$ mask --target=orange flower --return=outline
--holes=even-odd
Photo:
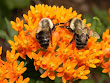
[[[62,64],[63,61],[62,60],[60,56],[56,56],[54,55],[50,56],[49,62],[48,60],[46,64],[44,64],[46,62],[43,63],[43,61],[46,59],[42,59],[44,60],[42,61],[43,65],[46,65],[46,71],[40,76],[43,78],[47,77],[47,76],[52,80],[56,79],[55,78],[55,74],[54,72],[58,67],[58,66]]]
[[[37,51],[37,50],[39,46],[35,38],[34,40],[30,35],[26,35],[26,32],[24,31],[20,31],[22,32],[19,32],[18,38],[16,35],[14,36],[15,44],[13,41],[9,40],[9,42],[11,46],[12,49],[16,49],[20,54],[20,58],[21,56],[24,60],[26,58],[26,54],[31,60],[32,58],[32,51],[35,51],[33,52]]]
[[[25,66],[23,69],[24,64],[23,60],[18,66],[17,62],[14,62],[13,67],[13,71],[15,72],[16,76],[19,76],[26,71],[27,68]]]
[[[4,74],[6,75],[5,78],[7,78],[11,81],[9,82],[13,82],[17,80],[20,75],[26,71],[26,67],[23,68],[24,62],[22,62],[18,65],[16,61],[12,64],[11,64],[8,62],[5,63],[6,69],[7,69],[7,73]]]
[[[17,31],[21,31],[23,28],[23,20],[19,21],[21,20],[17,17],[16,19],[16,23],[13,21],[11,21],[12,28]]]
[[[48,48],[46,49],[49,51],[55,52],[54,51],[55,49],[58,43],[57,43],[60,39],[59,33],[57,32],[53,32],[52,35],[52,44],[50,43]]]
[[[110,38],[109,29],[108,29],[104,32],[103,33],[103,37],[102,35],[103,40],[101,41],[101,45],[103,53],[105,58],[110,58]]]
[[[84,76],[90,73],[90,70],[84,68],[87,68],[84,66],[82,66],[78,68],[73,75],[73,78],[80,79],[88,79],[88,77],[86,76]]]
[[[10,63],[12,63],[18,59],[19,55],[19,53],[16,53],[15,55],[15,49],[12,49],[12,51],[10,53],[9,50],[7,50],[6,55],[7,61]]]
[[[18,66],[16,61],[13,61],[15,62],[10,64],[10,62],[9,61],[3,62],[5,61],[0,60],[0,83],[14,83],[22,73],[25,73],[23,72],[27,69],[25,68],[26,67],[22,68],[24,64],[24,62],[21,62]],[[6,80],[7,79],[9,80]]]
[[[85,62],[86,66],[93,67],[91,68],[96,68],[96,65],[95,64],[100,62],[101,61],[93,56],[95,55],[91,55],[85,59]]]
[[[34,65],[36,70],[38,70],[38,69],[40,66],[42,62],[44,52],[40,51],[38,54],[34,53],[33,53]]]
[[[48,70],[48,69],[39,77],[44,78],[48,76],[51,80],[53,80],[55,79],[55,75],[54,71]]]
[[[7,73],[8,73],[7,68],[5,64],[5,61],[4,63],[1,59],[0,62],[0,81],[1,81],[5,78]],[[2,62],[3,62],[3,63],[2,64]]]
[[[3,79],[5,80],[0,80],[0,83],[9,83],[7,79]]]
[[[2,45],[0,48],[0,56],[2,53]]]
[[[28,77],[23,80],[23,76],[20,76],[18,80],[17,79],[16,83],[28,83],[30,79]]]
[[[77,62],[76,61],[72,61],[68,59],[64,64],[63,62],[63,67],[59,67],[57,70],[57,72],[60,72],[58,73],[57,74],[58,77],[62,77],[62,79],[63,83],[66,83],[66,80],[70,80],[70,78],[71,78],[73,73],[76,71],[75,68],[77,66]]]
[[[102,72],[105,73],[109,72],[108,73],[110,78],[110,58],[109,61],[103,64],[103,68],[104,68]]]
[[[103,31],[103,35],[102,38],[105,42],[109,40],[110,39],[109,30],[108,28],[104,33]]]

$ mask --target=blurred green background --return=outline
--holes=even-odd
[[[102,34],[107,28],[110,29],[110,24],[108,20],[109,14],[108,15],[108,10],[110,7],[110,0],[0,0],[0,46],[3,46],[3,50],[2,59],[5,60],[5,53],[7,49],[10,50],[10,44],[9,46],[8,41],[9,39],[13,40],[13,36],[18,33],[12,29],[11,26],[10,22],[11,20],[15,21],[16,17],[18,17],[23,20],[24,20],[23,16],[22,16],[24,13],[27,14],[30,5],[41,4],[47,4],[52,6],[54,5],[58,6],[62,6],[62,5],[66,8],[73,7],[73,10],[76,10],[79,14],[81,13],[83,15],[82,18],[85,19],[83,18],[87,19],[87,23],[91,23],[91,28],[94,30],[102,37]],[[31,66],[27,64],[26,66],[31,69],[30,70],[30,71],[25,71],[27,72],[23,74],[24,76],[25,77],[30,76],[32,77],[30,81],[30,83],[62,83],[61,78],[56,78],[55,81],[50,81],[48,77],[44,79],[42,79],[41,80],[39,71],[35,71],[34,68],[34,67],[32,64]],[[94,69],[90,71],[94,72],[92,73],[88,76],[90,78],[87,80],[78,80],[73,83],[110,83],[110,78],[108,78],[107,74],[101,74],[101,70],[97,71]],[[31,60],[30,63],[33,63]],[[31,72],[31,74],[26,74],[29,73]],[[100,38],[99,42],[101,40]]]

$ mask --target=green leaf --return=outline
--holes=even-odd
[[[55,83],[62,83],[62,78],[60,77],[55,77]]]
[[[8,32],[10,37],[13,38],[14,35],[17,35],[17,31],[14,30],[11,26],[11,25],[10,21],[6,18],[5,17],[6,26],[7,24]]]
[[[0,15],[0,31],[1,29],[4,30],[6,29],[6,25],[4,20]],[[0,12],[2,12],[1,10]]]
[[[106,26],[108,27],[106,28],[110,30],[110,26]]]
[[[102,34],[105,30],[106,29],[104,25],[102,23],[98,17],[93,17],[89,15],[85,14],[84,16],[83,14],[83,18],[87,20],[87,23],[91,23],[91,27],[89,28],[91,28],[101,36],[102,36]]]
[[[82,80],[78,83],[97,83],[93,80],[89,79],[85,80]]]
[[[98,17],[93,17],[93,20],[91,24],[91,28],[101,36],[102,34],[105,30],[106,29],[104,25],[103,25]]]
[[[15,8],[23,8],[30,5],[30,0],[6,0],[6,3],[9,9],[11,10]]]
[[[92,19],[97,21],[99,26],[102,25],[102,24],[99,18],[97,17],[92,17],[94,18]]]
[[[10,39],[6,32],[4,30],[0,30],[0,37],[7,40],[8,41]]]
[[[101,78],[99,79],[99,83],[104,83],[104,81],[106,78],[110,78],[106,76],[107,75],[101,74]]]
[[[41,80],[37,80],[36,83],[43,83],[45,82]]]
[[[17,63],[20,64],[20,62],[21,61],[17,60]]]
[[[30,79],[29,83],[36,83],[36,80],[32,79]]]
[[[102,23],[98,17],[92,17],[91,15],[85,14],[84,16],[83,14],[83,19],[86,19],[87,23],[91,23],[91,27],[89,28],[91,28],[101,36],[102,36],[102,34],[106,29],[105,25]]]
[[[109,14],[108,16],[108,11],[106,10],[101,10],[97,8],[93,8],[93,11],[96,15],[98,17],[102,20],[104,24],[106,24],[107,27],[109,25],[108,18]]]

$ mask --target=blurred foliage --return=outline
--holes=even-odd
[[[100,74],[100,77],[97,81],[97,82],[92,79],[82,80],[78,83],[105,83],[105,81],[108,77],[109,79],[109,77],[103,74]]]
[[[103,24],[106,26],[110,26],[110,24],[108,20],[108,15],[109,17],[108,12],[108,10],[101,10],[97,8],[93,8],[93,11],[95,15],[101,19]]]
[[[36,83],[45,83],[41,80],[37,80]]]
[[[17,8],[23,8],[30,5],[30,0],[5,0],[5,2],[9,10],[10,9],[11,10]]]
[[[86,79],[88,80],[82,80],[78,83],[96,83],[96,82],[90,79]]]
[[[19,9],[17,8],[22,9],[29,6],[31,2],[31,0],[0,0],[0,37],[7,40],[6,41],[10,40],[9,39],[13,40],[13,36],[17,34],[17,32],[12,29],[11,26],[10,21],[13,16],[13,10],[17,9]]]
[[[17,32],[11,28],[11,26],[10,21],[6,18],[4,18],[6,25],[8,33],[6,33],[6,31],[2,29],[0,29],[0,37],[4,39],[6,39],[6,41],[11,40],[13,40],[13,36],[18,34],[17,33]]]

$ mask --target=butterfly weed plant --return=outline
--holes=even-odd
[[[59,7],[54,5],[52,7],[47,5],[41,4],[43,5],[39,4],[34,6],[30,6],[30,10],[29,10],[27,15],[23,14],[24,20],[25,18],[26,23],[18,17],[17,17],[15,22],[11,20],[11,25],[14,30],[17,31],[17,35],[14,35],[14,41],[10,40],[7,41],[10,45],[11,51],[7,50],[6,53],[6,61],[4,61],[0,59],[0,83],[15,83],[13,82],[20,83],[28,83],[32,81],[33,80],[30,79],[37,80],[31,77],[34,76],[35,72],[33,75],[29,75],[30,74],[34,71],[40,71],[40,73],[39,77],[44,78],[48,77],[52,80],[56,80],[56,78],[62,78],[62,82],[65,83],[68,81],[71,83],[76,80],[83,80],[88,79],[88,75],[93,72],[90,70],[93,69],[102,68],[102,73],[108,73],[108,74],[110,78],[110,38],[109,29],[106,29],[106,31],[102,33],[103,32],[97,32],[101,35],[102,34],[100,42],[97,41],[97,38],[89,36],[88,42],[86,46],[86,47],[79,50],[76,48],[75,41],[74,41],[69,45],[68,45],[71,40],[73,36],[73,32],[71,34],[69,30],[65,28],[61,28],[60,26],[56,26],[55,30],[53,31],[52,32],[52,44],[50,41],[48,48],[46,49],[42,49],[39,44],[34,33],[33,34],[34,29],[38,26],[39,22],[42,18],[48,18],[52,20],[53,24],[60,23],[64,23],[71,19],[72,18],[76,18],[76,17],[80,19],[84,22],[87,27],[91,27],[97,31],[98,31],[101,26],[104,26],[97,17],[92,18],[93,22],[94,23],[86,23],[86,19],[82,19],[82,14],[77,14],[77,12],[70,7],[69,9],[64,8],[63,6]],[[27,74],[23,74],[29,69],[27,65],[31,60],[31,66],[32,64],[34,68],[35,69],[30,72]],[[0,56],[2,53],[2,49],[3,47],[1,45],[0,50]],[[99,24],[98,26],[94,24],[98,24],[96,22],[100,23]],[[110,9],[109,11],[109,15],[110,15]],[[109,16],[108,19],[109,19],[110,22]],[[24,77],[25,79],[22,78]]]

